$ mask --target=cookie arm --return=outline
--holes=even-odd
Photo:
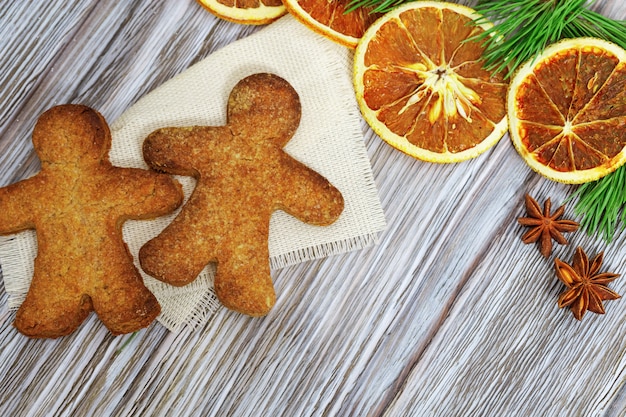
[[[146,162],[152,169],[172,174],[198,177],[197,171],[194,167],[201,155],[198,154],[198,149],[205,149],[211,146],[213,141],[211,139],[216,131],[226,129],[225,127],[217,128],[196,126],[198,127],[186,127],[176,128],[172,127],[159,129],[151,133],[145,140],[143,144],[143,155]]]
[[[141,169],[129,168],[117,168],[115,179],[108,182],[103,194],[103,199],[109,199],[115,206],[119,207],[121,217],[128,219],[143,219],[152,218],[170,213],[182,204],[183,197],[182,188],[178,182],[166,174],[161,174]]]
[[[16,233],[27,229],[34,228],[34,223],[32,218],[33,210],[32,203],[37,200],[37,192],[33,188],[31,184],[36,180],[36,176],[33,179],[25,180],[0,189],[0,235]]]
[[[279,208],[307,223],[318,225],[328,225],[333,223],[340,215],[344,207],[343,195],[323,176],[292,158],[286,155],[281,162],[282,169],[283,191],[279,191]]]

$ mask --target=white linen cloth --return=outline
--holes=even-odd
[[[160,127],[202,125],[217,126],[225,124],[227,99],[231,90],[240,79],[257,72],[268,72],[276,74],[287,80],[298,92],[302,107],[301,123],[295,135],[285,148],[288,153],[324,176],[342,192],[345,200],[345,210],[335,224],[325,227],[307,225],[282,212],[276,212],[271,219],[269,245],[272,269],[295,263],[358,249],[377,243],[378,234],[385,228],[385,220],[363,140],[361,121],[352,86],[352,52],[314,33],[290,16],[286,16],[256,33],[226,46],[194,65],[145,96],[110,124],[113,139],[110,160],[116,166],[147,168],[141,153],[142,142],[149,133]],[[193,283],[183,287],[174,287],[156,280],[142,272],[146,284],[161,303],[162,312],[157,320],[174,332],[185,325],[196,326],[205,323],[219,306],[212,288],[213,266],[209,265]],[[18,308],[24,298],[30,284],[37,247],[34,231],[27,231],[15,235],[0,237],[0,263],[9,300],[9,308]],[[126,222],[123,229],[124,237],[139,269],[137,254],[143,244],[162,230],[174,217],[175,213],[155,220]],[[182,184],[187,199],[194,187],[194,179],[187,177],[176,177]]]

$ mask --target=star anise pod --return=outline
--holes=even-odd
[[[581,320],[587,310],[600,314],[605,314],[603,303],[604,300],[612,300],[620,298],[620,295],[608,288],[607,284],[618,278],[620,274],[606,273],[597,274],[603,261],[603,253],[598,254],[590,263],[587,256],[581,247],[577,247],[573,260],[573,265],[571,266],[557,259],[555,261],[556,273],[558,278],[569,288],[559,296],[558,305],[561,308],[570,306],[576,320]]]
[[[527,244],[539,241],[540,252],[544,257],[548,257],[552,250],[552,240],[564,245],[568,243],[562,233],[576,231],[580,225],[576,222],[571,220],[558,220],[563,214],[565,209],[564,205],[560,206],[553,214],[550,213],[551,209],[551,202],[549,197],[544,204],[543,213],[537,201],[526,193],[525,198],[526,211],[529,217],[518,218],[519,224],[532,228],[522,236],[522,241]]]

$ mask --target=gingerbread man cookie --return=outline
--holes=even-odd
[[[34,267],[34,276],[25,300],[16,314],[15,325],[20,332],[31,337],[59,337],[73,332],[93,309],[113,335],[132,332],[149,325],[161,311],[158,301],[144,285],[122,238],[122,225],[125,220],[154,218],[172,211],[182,203],[182,191],[179,184],[166,175],[139,169],[113,167],[108,159],[111,137],[107,123],[97,111],[81,105],[61,105],[48,110],[39,118],[32,135],[34,148],[41,161],[41,171],[33,177],[0,189],[0,234],[11,234],[27,229],[36,229],[38,252]]]
[[[299,125],[301,108],[298,95],[288,82],[273,74],[255,74],[240,81],[233,89],[228,100],[226,126],[204,126],[158,129],[144,141],[144,158],[152,169],[173,174],[192,176],[197,179],[196,188],[179,214],[163,232],[141,248],[139,256],[142,268],[157,279],[178,286],[192,282],[208,263],[216,261],[215,291],[221,303],[233,310],[253,316],[266,315],[275,303],[275,294],[270,274],[268,244],[270,217],[275,210],[282,210],[305,222],[316,225],[329,225],[339,217],[344,205],[342,194],[322,176],[288,155],[283,149]]]

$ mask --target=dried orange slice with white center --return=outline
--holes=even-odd
[[[485,70],[481,59],[484,49],[480,42],[469,39],[482,33],[492,25],[485,24],[478,26],[472,22],[481,16],[468,7],[445,2],[419,1],[401,6],[386,14],[369,27],[357,46],[354,65],[354,83],[358,103],[365,120],[380,137],[394,147],[417,158],[428,161],[446,163],[463,161],[476,156],[493,146],[506,133],[507,125],[505,104],[508,86],[503,75]]]
[[[280,0],[197,0],[203,7],[215,15],[223,19],[233,22],[242,24],[259,25],[267,24],[288,13]]]
[[[371,13],[371,8],[363,7],[351,12],[345,13],[351,0],[282,0],[288,11],[302,23],[314,31],[338,43],[354,49],[365,31],[381,14]]]
[[[615,44],[592,38],[565,39],[547,47],[539,57],[522,65],[511,81],[508,103],[511,138],[517,150],[532,169],[552,180],[568,183],[581,183],[596,180],[615,170],[626,162],[626,52]]]

